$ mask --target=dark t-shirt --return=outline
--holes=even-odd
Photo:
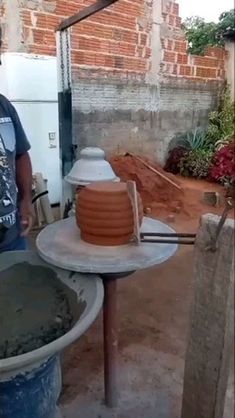
[[[0,95],[0,251],[1,251],[15,240],[19,234],[17,218],[17,189],[15,175],[15,164],[16,158],[25,153],[30,149],[30,146],[16,111],[12,105],[4,96]]]

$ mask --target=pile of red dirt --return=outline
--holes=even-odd
[[[165,172],[160,165],[149,161],[145,158],[127,154],[123,155],[112,156],[109,161],[116,175],[123,181],[132,180],[136,182],[137,188],[142,198],[144,205],[146,211],[148,207],[152,208],[152,206],[160,212],[170,213],[180,211],[184,206],[184,191],[179,189],[181,186],[179,181],[176,176]],[[158,174],[146,166],[145,163],[149,164],[152,168],[156,170],[161,174],[167,178],[165,179]],[[176,185],[171,184],[171,182],[175,183]]]

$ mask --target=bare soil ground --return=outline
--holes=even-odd
[[[119,345],[120,357],[119,380],[120,396],[118,408],[114,411],[106,409],[103,403],[103,366],[102,343],[102,319],[101,315],[87,333],[75,344],[66,351],[63,358],[63,393],[61,399],[64,418],[180,418],[183,378],[184,361],[189,320],[190,305],[192,292],[193,248],[181,247],[175,256],[167,262],[159,266],[136,273],[131,277],[119,281]],[[175,215],[175,220],[172,226],[178,231],[187,232],[196,231],[201,214],[211,212],[220,214],[223,208],[213,208],[205,206],[202,202],[202,195],[205,190],[214,190],[221,191],[221,187],[202,182],[180,179],[184,187],[187,201],[187,215],[184,211]],[[227,399],[224,418],[232,418],[234,414],[234,387],[233,364],[231,364],[231,375],[227,393]],[[153,203],[151,217],[156,215],[160,219],[166,221],[170,213],[166,210],[159,213],[159,206],[155,213]]]

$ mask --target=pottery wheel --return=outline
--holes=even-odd
[[[114,273],[129,272],[147,268],[162,263],[171,257],[177,251],[177,244],[142,243],[138,246],[133,243],[127,245],[111,247],[97,246],[89,244],[81,240],[80,236],[80,232],[76,225],[75,217],[72,217],[52,224],[46,227],[39,235],[36,242],[39,254],[46,262],[61,268],[78,272],[89,273]],[[144,218],[141,230],[145,232],[174,233],[175,231],[167,225],[154,219]]]

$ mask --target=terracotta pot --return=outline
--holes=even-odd
[[[133,237],[134,227],[134,219],[132,205],[127,189],[126,183],[99,182],[89,185],[80,192],[77,200],[76,215],[77,224],[81,231],[81,238],[85,241],[92,244],[97,245],[109,246],[122,245],[129,243]],[[143,206],[140,196],[138,195],[139,206],[140,224],[143,218]]]

